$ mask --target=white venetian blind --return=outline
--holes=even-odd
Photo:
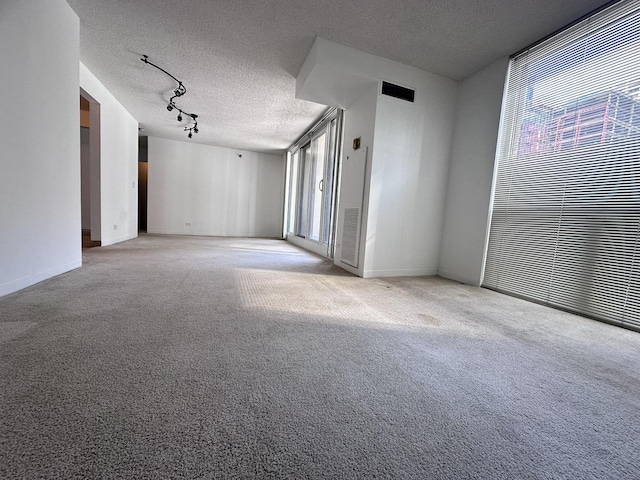
[[[497,171],[483,286],[640,330],[640,0],[620,2],[588,18],[512,59],[508,80],[497,157]]]

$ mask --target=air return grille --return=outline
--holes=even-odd
[[[396,98],[407,101],[413,103],[415,98],[415,90],[414,90],[398,85],[383,81],[382,84],[382,89],[381,91],[382,95],[390,96]]]
[[[342,247],[341,260],[345,263],[354,267],[358,268],[358,231],[360,215],[360,208],[344,208],[344,221],[342,241]]]

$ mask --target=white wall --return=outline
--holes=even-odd
[[[382,95],[378,97],[372,165],[364,277],[435,275],[438,269],[446,190],[446,183],[455,111],[457,82],[408,67],[397,67],[393,69],[393,81],[416,89],[415,104]],[[390,70],[386,78],[392,78]]]
[[[80,62],[80,86],[90,99],[91,104],[91,148],[97,145],[100,153],[100,178],[99,199],[100,239],[103,246],[137,237],[138,230],[137,187],[138,165],[138,123],[133,117],[86,67]],[[99,121],[94,121],[94,114],[97,110],[99,114]],[[94,134],[99,131],[99,142],[94,141]],[[99,103],[99,109],[95,109],[93,102]],[[91,239],[95,239],[93,225]],[[94,221],[94,210],[90,215]],[[92,182],[92,196],[94,191]]]
[[[2,113],[0,120],[0,295],[5,295],[45,279],[81,266],[80,147],[78,73],[79,49],[79,20],[64,0],[3,0],[0,5],[0,84],[11,90],[2,97]]]
[[[504,86],[509,60],[504,58],[460,82],[455,129],[449,171],[442,245],[440,260],[439,274],[444,277],[479,286],[481,281],[487,232],[497,140]]]
[[[342,169],[338,196],[341,200],[339,204],[339,214],[336,233],[336,241],[335,264],[359,276],[364,276],[364,261],[366,249],[366,235],[367,229],[369,186],[371,168],[371,153],[373,149],[377,101],[378,94],[377,85],[373,84],[361,91],[359,98],[351,103],[350,108],[344,112],[343,127]],[[364,197],[362,207],[362,220],[360,240],[359,262],[357,268],[341,262],[344,219],[342,213],[345,207],[351,208],[360,206],[360,197]],[[363,179],[358,168],[350,169],[348,165],[349,161],[359,161],[357,155],[364,155],[364,150],[368,150],[367,168]],[[353,150],[353,139],[361,137],[361,148],[358,152]],[[353,171],[353,177],[349,173]]]
[[[282,237],[284,185],[284,156],[242,151],[193,143],[149,137],[148,142],[148,222],[147,229],[149,233],[230,236]]]
[[[302,67],[297,78],[296,95],[300,98],[345,108],[343,162],[351,151],[351,143],[359,128],[374,125],[373,138],[363,138],[363,145],[369,147],[369,164],[366,218],[363,223],[364,238],[359,250],[364,253],[363,265],[354,270],[341,263],[337,246],[336,264],[365,277],[437,274],[443,225],[446,183],[455,115],[457,88],[455,81],[318,37]],[[414,104],[377,94],[383,80],[414,89],[416,93]],[[375,106],[361,105],[362,97],[371,87],[376,88]],[[343,192],[359,181],[343,176]],[[342,220],[339,216],[337,238],[340,242]]]

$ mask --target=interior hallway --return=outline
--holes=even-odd
[[[347,273],[328,262],[280,240],[145,235],[116,245],[83,251],[83,267],[0,299],[0,478],[431,478],[607,479],[640,478],[637,453],[640,449],[640,334],[487,291],[434,277],[363,280]]]

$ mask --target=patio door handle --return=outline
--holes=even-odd
[[[319,183],[318,187],[321,192],[323,191],[323,179],[321,179]]]

